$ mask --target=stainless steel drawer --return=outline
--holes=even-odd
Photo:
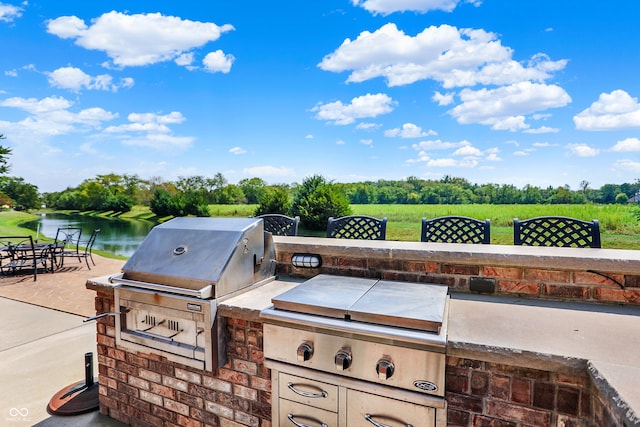
[[[292,375],[284,373],[279,373],[279,396],[286,399],[325,410],[334,412],[338,412],[338,387],[335,385]]]
[[[411,426],[416,427],[420,426],[429,427],[434,427],[436,420],[436,410],[430,407],[418,405],[398,400],[354,390],[347,389],[347,425],[350,427],[370,427],[374,425]]]
[[[332,427],[338,427],[338,413],[324,410],[285,399],[278,399],[279,411],[278,427],[290,426],[321,427],[321,426]]]

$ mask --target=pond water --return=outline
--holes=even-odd
[[[58,228],[71,227],[82,227],[82,240],[88,239],[94,229],[99,228],[100,232],[97,236],[93,249],[128,257],[135,251],[151,229],[157,224],[153,222],[140,220],[107,219],[99,217],[80,215],[67,215],[55,213],[53,214],[41,214],[39,219],[25,223],[24,227],[37,232],[39,227],[39,235],[54,239]]]

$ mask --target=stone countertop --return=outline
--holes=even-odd
[[[587,370],[598,388],[615,402],[616,407],[629,425],[640,425],[640,314],[640,308],[598,304],[562,302],[469,294],[452,293],[449,306],[447,355],[468,357],[491,362],[510,364],[551,371]],[[232,297],[219,299],[219,315],[260,322],[260,311],[271,306],[270,299],[302,283],[303,279],[280,277],[275,280]],[[87,281],[87,288],[111,292],[113,288],[105,276]]]
[[[640,425],[640,340],[640,308],[606,305],[584,304],[452,293],[449,306],[447,354],[552,371],[588,370],[596,385],[616,402],[617,407],[630,425]],[[280,278],[261,287],[223,301],[219,305],[219,314],[254,321],[260,321],[260,311],[271,306],[271,298],[298,285],[302,280]]]

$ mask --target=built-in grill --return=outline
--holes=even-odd
[[[154,227],[123,267],[122,273],[109,278],[116,286],[114,292],[116,311],[116,345],[126,350],[160,354],[170,360],[210,372],[226,362],[224,325],[217,315],[217,304],[221,298],[229,297],[274,279],[275,265],[275,252],[270,232],[265,234],[262,219],[220,218],[176,218]]]
[[[319,275],[272,299],[273,306],[263,311],[265,364],[272,369],[272,408],[274,425],[310,426],[421,426],[446,427],[446,403],[444,399],[445,351],[447,336],[448,288],[441,285],[327,275]]]

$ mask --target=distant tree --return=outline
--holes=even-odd
[[[9,177],[0,177],[0,192],[13,200],[13,205],[16,209],[25,210],[39,208],[41,203],[40,197],[37,186],[25,182],[23,178]]]
[[[110,211],[122,213],[123,212],[128,212],[132,209],[135,204],[133,198],[126,194],[118,194],[114,195],[112,194],[105,199],[102,204],[100,208],[101,211]]]
[[[615,199],[615,203],[618,204],[624,204],[628,203],[628,201],[629,197],[624,193],[620,193],[616,195]]]
[[[184,207],[180,215],[192,215],[200,217],[209,217],[210,215],[206,193],[203,191],[192,191],[184,194]]]
[[[253,215],[276,214],[288,214],[291,207],[291,198],[287,189],[283,186],[272,186],[270,187],[266,187],[262,192],[260,197],[258,206]]]
[[[620,186],[613,184],[604,184],[600,189],[600,199],[597,201],[601,203],[610,204],[615,203],[615,199],[617,195],[621,192]]]
[[[585,200],[588,200],[588,192],[590,184],[588,181],[584,180],[583,180],[579,183],[579,187],[582,192],[584,196]]]
[[[294,198],[291,210],[291,216],[299,216],[303,224],[308,228],[314,230],[322,230],[326,228],[329,217],[338,217],[348,215],[352,212],[349,205],[349,201],[345,194],[335,185],[319,175],[315,175],[305,179],[300,186]]]
[[[260,198],[262,194],[266,189],[267,185],[266,185],[265,181],[259,178],[242,179],[238,184],[242,190],[246,198],[246,202],[250,204],[254,204],[259,203]]]
[[[246,198],[243,192],[241,187],[233,184],[229,184],[222,187],[216,189],[211,192],[211,196],[210,200],[216,204],[234,204],[246,202]]]
[[[573,195],[569,188],[566,186],[564,187],[558,187],[555,192],[551,199],[551,204],[569,204],[573,202]]]
[[[6,174],[10,170],[10,166],[8,162],[8,157],[11,153],[11,149],[0,145],[0,175],[2,175]],[[3,140],[7,138],[2,134],[0,134],[0,140]]]
[[[150,202],[150,209],[157,217],[174,216],[182,216],[184,213],[184,207],[185,203],[181,194],[172,194],[165,189],[157,188],[154,192]]]

